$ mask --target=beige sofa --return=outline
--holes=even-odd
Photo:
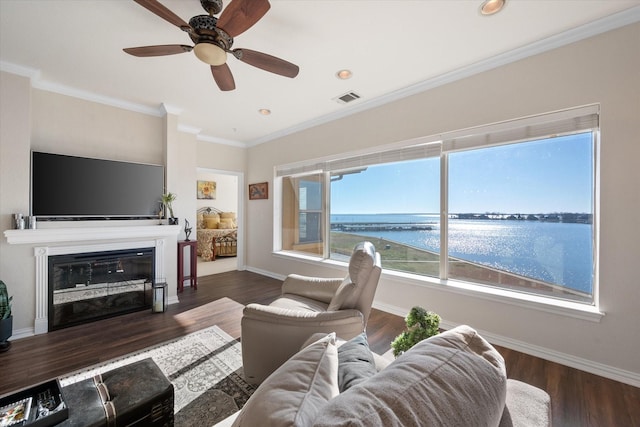
[[[370,357],[366,340],[358,336],[339,347],[334,334],[324,335],[303,348],[264,381],[241,410],[217,425],[217,427],[240,426],[360,426],[364,427],[415,426],[465,426],[534,427],[551,425],[550,399],[547,393],[530,385],[507,379],[504,361],[501,355],[473,329],[467,326],[460,326],[419,343],[390,363],[378,357]]]

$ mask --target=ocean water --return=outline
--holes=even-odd
[[[588,224],[506,220],[469,220],[449,219],[449,255],[455,257],[535,279],[564,286],[581,291],[591,293],[593,288],[593,251],[592,226]],[[331,215],[331,223],[399,223],[432,224],[433,230],[382,231],[356,232],[352,234],[382,238],[411,246],[436,252],[440,251],[440,230],[438,215],[420,215],[386,214],[384,215]]]

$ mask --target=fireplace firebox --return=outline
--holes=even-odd
[[[48,322],[49,331],[86,323],[131,312],[151,308],[152,300],[152,286],[155,281],[155,247],[98,252],[58,255],[48,257],[48,305],[49,309]]]

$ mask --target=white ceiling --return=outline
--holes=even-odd
[[[299,65],[301,73],[293,80],[252,67],[229,56],[228,63],[236,82],[236,90],[222,93],[214,83],[208,66],[197,59],[193,53],[151,58],[137,58],[124,53],[121,48],[160,44],[192,44],[187,34],[130,0],[0,0],[0,65],[2,70],[30,76],[35,87],[158,115],[166,109],[179,115],[179,128],[196,133],[201,140],[249,146],[358,111],[591,35],[640,20],[640,0],[509,0],[503,12],[490,17],[480,16],[480,0],[359,0],[343,1],[321,0],[271,0],[271,9],[257,24],[235,39],[233,48],[247,48],[271,54]],[[185,20],[204,13],[198,0],[160,0],[163,4]],[[345,105],[337,102],[333,98],[353,90],[363,98]],[[353,70],[353,78],[342,81],[334,74],[343,67]],[[269,108],[273,113],[267,117],[257,113],[260,108]]]

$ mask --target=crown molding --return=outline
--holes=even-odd
[[[177,130],[181,132],[197,135],[202,131],[202,129],[196,127],[180,124],[177,126]]]
[[[248,146],[247,144],[242,142],[221,138],[205,135],[200,134],[197,136],[197,140],[207,142],[219,144],[232,146],[242,148],[247,148]]]
[[[29,67],[25,67],[20,65],[4,61],[0,61],[0,71],[6,72],[29,78],[33,84],[33,80],[39,80],[41,73],[40,71]]]
[[[179,116],[183,111],[183,109],[173,105],[165,103],[162,103],[160,108],[164,115],[162,116],[172,114],[170,115],[175,115]]]
[[[463,79],[529,57],[539,54],[640,21],[640,6],[635,6],[631,8],[564,32],[532,43],[526,46],[512,50],[435,77],[370,100],[364,100],[343,110],[328,114],[270,134],[253,140],[247,143],[248,148],[279,138],[365,111]]]

